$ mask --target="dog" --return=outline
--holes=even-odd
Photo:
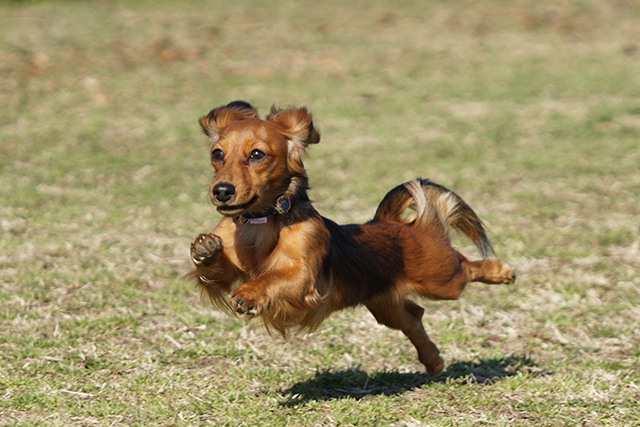
[[[302,161],[308,146],[320,142],[320,137],[306,108],[272,108],[265,119],[260,119],[256,109],[245,101],[235,101],[211,111],[198,121],[211,142],[210,155],[215,174],[210,190],[211,201],[223,218],[211,233],[199,235],[191,245],[190,254],[195,268],[188,274],[217,307],[248,318],[259,318],[269,330],[273,329],[283,334],[292,327],[312,331],[333,312],[349,307],[365,305],[380,324],[402,331],[415,346],[420,361],[433,378],[442,372],[444,363],[435,344],[430,340],[422,324],[423,309],[407,297],[414,296],[435,300],[453,300],[458,298],[468,283],[511,284],[517,279],[515,269],[495,258],[483,224],[474,211],[455,193],[427,179],[416,179],[393,188],[383,199],[371,220],[364,224],[339,225],[315,211],[308,195],[308,178]],[[472,262],[452,247],[448,235],[450,228],[462,232],[476,245],[483,257]]]

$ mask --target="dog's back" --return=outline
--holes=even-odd
[[[401,299],[412,293],[432,299],[456,299],[465,286],[458,284],[450,289],[451,279],[462,268],[449,241],[448,234],[450,228],[457,229],[469,237],[477,246],[484,257],[493,252],[481,221],[474,212],[461,198],[451,191],[428,180],[419,178],[398,186],[390,191],[381,202],[373,219],[365,224],[353,224],[339,226],[330,220],[324,219],[325,224],[331,235],[330,249],[326,257],[325,268],[327,276],[342,281],[337,297],[341,305],[350,306],[361,304],[370,299],[382,296],[395,299]]]

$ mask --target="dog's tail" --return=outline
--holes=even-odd
[[[417,178],[394,188],[386,195],[380,204],[371,222],[384,221],[405,223],[420,228],[438,228],[446,235],[451,227],[466,235],[477,247],[482,257],[486,258],[494,253],[482,222],[471,208],[465,201],[452,191],[427,179]],[[409,209],[415,212],[412,214],[406,214]]]

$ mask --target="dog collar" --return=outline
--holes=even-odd
[[[282,196],[277,199],[275,207],[256,212],[248,212],[243,214],[238,217],[241,224],[261,224],[267,222],[267,217],[270,216],[287,213],[290,209],[292,204],[293,198],[292,194]]]

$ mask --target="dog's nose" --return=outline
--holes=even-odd
[[[228,202],[235,193],[235,188],[232,184],[228,183],[219,183],[214,186],[212,191],[215,199],[221,202]]]

